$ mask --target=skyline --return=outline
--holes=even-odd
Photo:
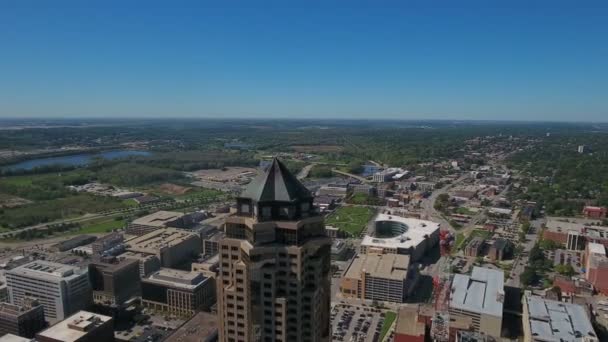
[[[266,8],[250,5],[246,8],[184,2],[180,8],[167,8],[154,1],[146,7],[119,5],[84,5],[63,0],[52,7],[37,6],[32,10],[23,2],[0,4],[0,39],[3,43],[0,66],[0,118],[74,118],[81,117],[126,118],[236,118],[450,120],[529,121],[606,121],[608,105],[604,100],[608,89],[608,47],[603,43],[608,32],[608,6],[587,1],[584,8],[562,2],[535,3],[533,7],[519,3],[499,8],[472,1],[458,7],[432,7],[413,1],[405,7],[386,1],[381,9],[368,2],[349,3],[347,8],[336,2],[284,6],[270,1]]]

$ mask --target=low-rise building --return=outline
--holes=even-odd
[[[585,249],[586,244],[590,242],[603,244],[603,245],[608,247],[608,227],[594,225],[593,226],[589,220],[580,220],[572,219],[571,221],[555,218],[548,218],[546,224],[546,228],[543,232],[543,238],[565,245],[567,249],[574,250],[581,250]]]
[[[375,196],[376,194],[376,189],[374,186],[367,184],[361,184],[353,183],[348,186],[351,191],[356,194],[360,193],[363,194],[370,196]]]
[[[524,295],[523,304],[523,313],[522,318],[525,341],[536,342],[560,341],[577,342],[594,342],[599,340],[592,326],[585,308],[579,305],[544,299],[538,296],[531,295],[529,292]]]
[[[342,279],[340,289],[343,296],[347,297],[388,302],[403,303],[406,297],[414,286],[417,279],[416,271],[409,268],[410,258],[408,255],[395,254],[368,254],[366,255],[359,255],[353,260]]]
[[[324,196],[330,196],[339,198],[343,198],[346,197],[347,193],[347,185],[339,185],[329,184],[331,185],[321,186],[317,192],[317,197]]]
[[[114,341],[113,318],[85,311],[80,311],[75,314],[51,327],[41,332],[36,336],[36,340],[40,342],[110,342]]]
[[[134,237],[125,241],[127,251],[157,256],[160,261],[161,267],[175,267],[187,261],[200,254],[202,247],[202,243],[198,234],[181,229],[173,228],[161,228],[141,236]]]
[[[603,219],[607,217],[608,209],[608,208],[604,207],[590,206],[585,206],[583,209],[583,215],[588,218],[597,219]]]
[[[168,337],[164,342],[210,342],[217,341],[218,337],[218,320],[217,315],[204,312],[199,312],[193,317]]]
[[[0,303],[0,336],[4,334],[13,334],[28,338],[32,338],[47,325],[45,320],[43,307],[35,299],[24,299],[24,305],[21,306],[8,303]]]
[[[18,305],[24,305],[29,298],[35,298],[44,308],[44,314],[47,321],[52,325],[77,311],[90,306],[92,297],[87,269],[80,269],[76,267],[47,261],[37,260],[8,271],[6,275],[11,303]]]
[[[424,320],[419,318],[419,311],[418,306],[404,306],[399,309],[394,332],[394,342],[425,342],[427,338],[426,326]]]
[[[200,310],[207,309],[215,303],[215,283],[214,279],[206,277],[201,273],[164,268],[159,271],[142,280],[142,304],[153,309],[178,315],[191,316]]]
[[[196,223],[193,214],[186,214],[179,212],[163,211],[159,211],[152,214],[133,220],[128,226],[126,230],[127,234],[141,236],[149,233],[158,229],[169,227],[180,228],[188,228],[192,226]]]
[[[10,333],[2,336],[0,336],[0,342],[34,342],[34,340],[29,338],[25,338],[17,335],[11,334]]]
[[[449,307],[450,318],[455,317],[471,317],[473,324],[473,331],[485,334],[495,338],[500,338],[501,334],[503,312],[504,294],[504,272],[480,267],[474,267],[471,275],[455,274],[451,286],[451,293]]]
[[[337,239],[332,240],[331,254],[332,260],[344,260],[346,257],[348,253],[348,247],[345,241]]]
[[[113,232],[106,235],[96,240],[92,245],[92,252],[94,256],[98,257],[118,246],[124,244],[124,238],[123,234],[117,232]]]
[[[97,239],[95,236],[89,235],[80,235],[75,237],[74,237],[56,244],[51,247],[51,250],[61,252],[67,251],[77,247],[89,244],[93,242]]]

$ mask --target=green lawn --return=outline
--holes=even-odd
[[[457,249],[462,248],[463,248],[474,238],[478,236],[484,238],[482,239],[487,239],[491,237],[492,233],[486,230],[478,229],[474,229],[469,235],[459,246],[456,242]],[[457,234],[456,238],[457,242],[459,237]]]
[[[359,235],[366,226],[369,221],[375,214],[374,210],[366,207],[354,207],[346,206],[338,209],[327,218],[326,224],[336,227],[343,231],[355,236]]]
[[[94,222],[83,225],[82,229],[69,233],[77,235],[82,234],[87,234],[102,233],[109,232],[114,229],[121,228],[124,226],[125,222],[123,219],[119,220],[109,219],[110,220],[105,219],[107,220]]]
[[[460,246],[465,239],[465,237],[463,233],[458,233],[455,238],[455,244],[454,242],[455,250],[461,249],[460,248]]]
[[[391,311],[386,311],[385,314],[384,321],[381,329],[380,336],[380,341],[383,341],[393,323],[396,319],[397,315],[396,313]]]

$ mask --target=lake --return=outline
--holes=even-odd
[[[2,167],[1,170],[31,170],[35,168],[53,165],[72,166],[83,166],[88,164],[95,158],[114,159],[135,156],[147,156],[152,154],[152,152],[132,150],[116,150],[114,151],[109,151],[97,153],[85,153],[70,155],[33,159]]]

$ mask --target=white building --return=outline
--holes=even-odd
[[[87,269],[80,269],[76,267],[47,261],[38,260],[21,266],[6,272],[6,278],[10,301],[14,304],[23,305],[24,297],[34,297],[44,308],[45,318],[51,325],[64,319],[74,313],[88,306],[92,298],[92,292]]]
[[[398,174],[403,172],[404,171],[398,168],[389,168],[387,169],[382,171],[376,172],[373,176],[373,182],[380,183],[389,181],[393,180],[393,177]]]
[[[362,254],[376,253],[381,254],[399,254],[410,255],[413,261],[420,259],[428,249],[436,244],[439,239],[439,224],[434,222],[385,214],[378,214],[375,220],[375,231],[374,236],[366,235],[363,239],[360,248]]]

